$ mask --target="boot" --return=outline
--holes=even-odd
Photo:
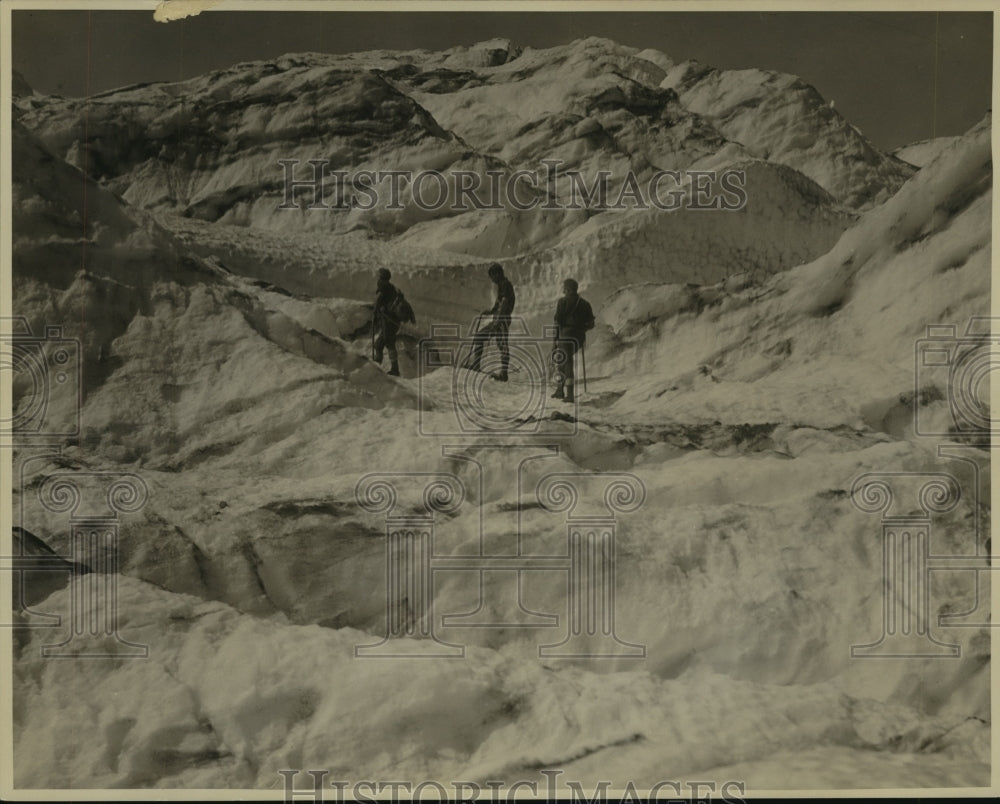
[[[386,373],[390,376],[400,376],[398,365],[398,361],[395,360],[391,361],[391,365],[390,370]]]
[[[506,371],[502,371],[490,374],[491,379],[502,382],[508,382],[508,376]]]

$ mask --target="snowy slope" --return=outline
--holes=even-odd
[[[810,772],[817,759],[802,746],[824,744],[823,758],[837,757],[831,771],[855,772],[863,759],[876,766],[881,778],[866,774],[874,786],[984,783],[988,744],[986,726],[958,715],[921,716],[903,707],[846,695],[827,685],[776,686],[743,682],[708,673],[664,680],[637,671],[605,674],[545,666],[508,651],[473,650],[465,662],[359,662],[352,657],[353,643],[366,636],[356,631],[284,624],[242,616],[227,606],[170,594],[126,578],[121,587],[123,626],[131,638],[155,649],[149,661],[90,662],[85,674],[72,662],[39,660],[30,649],[18,666],[16,683],[23,694],[16,715],[32,714],[16,728],[18,783],[30,786],[43,778],[105,787],[272,788],[281,783],[277,768],[325,768],[333,779],[466,779],[482,785],[493,779],[538,779],[538,767],[562,769],[566,778],[593,784],[599,778],[631,778],[641,790],[661,779],[731,779],[713,768],[735,758],[752,770],[760,757],[782,755],[781,774]],[[65,725],[85,722],[92,739],[71,744]],[[93,689],[117,690],[98,711],[93,710]],[[935,751],[914,761],[912,751],[929,744]],[[420,724],[419,732],[401,726],[401,717]],[[156,688],[156,705],[150,705],[148,690]]]
[[[590,183],[599,170],[610,171],[613,198],[629,170],[643,183],[658,170],[719,169],[756,157],[799,170],[848,207],[866,207],[894,191],[910,168],[878,152],[796,78],[746,73],[706,91],[706,79],[693,86],[662,52],[634,50],[604,39],[592,38],[545,50],[520,49],[505,40],[439,52],[379,52],[343,55],[304,54],[242,64],[181,83],[139,85],[103,93],[87,100],[37,96],[19,101],[23,121],[49,147],[137,206],[227,223],[296,233],[362,230],[388,237],[408,233],[407,245],[441,246],[475,256],[499,257],[554,246],[587,220],[580,213],[514,210],[422,210],[404,186],[400,209],[338,210],[303,214],[277,209],[282,200],[280,159],[301,161],[294,178],[309,176],[308,159],[330,159],[329,170],[470,170],[487,185],[486,171],[540,170],[542,159],[560,159],[564,170],[577,171]],[[760,98],[734,117],[731,109],[749,92]],[[556,183],[557,197],[566,197],[569,182]]]
[[[374,271],[387,266],[416,307],[423,332],[428,322],[466,321],[492,303],[492,287],[485,275],[489,254],[503,254],[502,265],[518,289],[518,314],[525,316],[533,333],[549,321],[563,278],[574,275],[598,310],[624,280],[710,283],[739,272],[763,277],[808,260],[829,248],[856,216],[833,203],[825,192],[796,171],[758,161],[737,166],[746,174],[748,200],[745,209],[714,214],[685,209],[666,213],[655,210],[611,211],[591,217],[560,243],[537,249],[529,247],[533,234],[546,239],[552,228],[539,216],[507,216],[494,222],[470,221],[471,214],[414,227],[391,242],[369,239],[358,233],[346,238],[321,234],[296,235],[228,226],[207,226],[191,219],[161,216],[159,221],[200,254],[217,257],[231,271],[315,297],[372,298]],[[433,243],[445,249],[434,252]]]
[[[780,162],[800,170],[845,204],[865,210],[886,200],[912,172],[912,168],[895,157],[879,152],[863,134],[842,117],[810,86],[796,76],[761,70],[718,70],[694,61],[688,61],[671,68],[660,85],[675,90],[681,103],[691,111],[704,115],[727,138],[742,145],[755,156]]]
[[[480,73],[442,70],[422,71],[410,64],[396,78],[413,88],[416,97],[441,123],[480,149],[512,162],[560,157],[590,173],[612,154],[640,173],[648,164],[664,168],[711,168],[751,156],[775,161],[803,172],[841,202],[853,207],[867,208],[891,195],[912,170],[874,147],[798,77],[763,71],[720,71],[692,62],[675,65],[666,54],[625,47],[606,39],[593,37],[545,50],[527,49],[503,64]],[[612,145],[611,154],[601,154],[603,144]],[[602,166],[615,171],[614,161],[605,161]]]
[[[892,151],[894,156],[917,167],[923,167],[931,162],[943,151],[955,143],[960,137],[937,137],[912,143]]]
[[[204,447],[196,433],[209,422],[228,428],[247,428],[257,416],[267,418],[266,407],[251,389],[257,371],[269,377],[268,394],[276,404],[286,405],[297,387],[321,391],[322,404],[366,404],[381,408],[387,400],[412,397],[376,372],[359,386],[349,376],[359,370],[366,376],[374,369],[339,338],[350,331],[318,332],[301,310],[294,311],[307,322],[303,324],[277,309],[290,303],[280,294],[270,294],[193,255],[151,220],[130,212],[119,199],[46,151],[25,129],[15,124],[14,150],[18,167],[15,176],[14,307],[37,333],[54,319],[63,323],[65,337],[80,338],[83,348],[83,402],[93,428],[82,435],[93,447],[108,440],[116,459],[135,460],[140,443],[143,460],[177,460]],[[207,381],[220,394],[206,400],[200,388]],[[363,327],[368,314],[359,309],[355,329]],[[149,355],[151,341],[167,346]]]
[[[564,277],[573,276],[580,282],[582,292],[600,308],[623,283],[650,281],[707,284],[744,272],[761,277],[784,271],[828,249],[855,216],[832,201],[828,194],[800,173],[785,167],[759,162],[735,164],[746,175],[747,205],[738,211],[710,213],[688,209],[659,214],[654,210],[595,216],[559,246],[513,261],[514,275],[531,288],[528,303],[519,308],[526,315],[534,314],[548,323]]]
[[[396,77],[444,125],[481,150],[516,165],[538,165],[542,159],[561,158],[568,169],[579,170],[589,177],[599,169],[608,169],[620,180],[628,167],[641,177],[652,168],[712,168],[746,157],[747,153],[680,105],[674,92],[657,87],[665,74],[660,64],[670,61],[662,54],[641,53],[605,39],[590,38],[546,50],[528,49],[505,64],[479,72],[401,70]]]
[[[988,117],[916,175],[888,203],[868,213],[819,259],[760,283],[735,280],[687,297],[681,288],[623,289],[605,311],[610,330],[607,371],[641,370],[650,380],[634,385],[612,412],[645,419],[659,408],[672,417],[750,421],[792,421],[822,425],[841,424],[882,428],[881,420],[901,394],[913,391],[913,347],[930,322],[966,322],[970,316],[988,314],[990,264],[991,160]]]

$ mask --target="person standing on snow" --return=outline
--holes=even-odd
[[[584,346],[587,331],[593,328],[595,323],[592,307],[585,299],[578,295],[578,284],[575,279],[569,278],[563,282],[563,295],[558,301],[554,319],[557,329],[553,352],[557,385],[552,397],[574,403],[574,360],[576,352]]]
[[[497,262],[488,267],[488,276],[496,286],[496,300],[492,308],[483,311],[482,315],[493,315],[491,323],[476,333],[474,340],[473,353],[469,368],[479,372],[483,349],[491,338],[495,337],[501,358],[501,368],[498,373],[490,374],[493,379],[504,382],[508,380],[509,355],[508,336],[511,316],[515,303],[515,295],[512,283],[507,279],[501,266]]]
[[[390,361],[390,369],[387,373],[392,376],[399,376],[398,355],[396,348],[396,338],[400,325],[392,311],[399,292],[391,282],[391,272],[385,268],[380,268],[377,274],[377,285],[373,319],[373,360],[381,366],[383,359],[383,350],[387,350]]]

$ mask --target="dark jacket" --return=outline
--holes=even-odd
[[[497,295],[495,303],[488,313],[493,314],[494,320],[503,319],[509,319],[513,311],[515,303],[515,295],[512,283],[504,275],[497,284]]]
[[[571,296],[564,296],[559,299],[554,319],[558,329],[558,338],[563,339],[573,339],[580,345],[584,344],[586,332],[594,327],[595,322],[591,305],[582,297],[575,294]]]
[[[398,291],[394,285],[388,281],[378,283],[377,287],[374,311],[375,316],[378,326],[384,327],[386,326],[399,328],[399,324],[392,312],[391,308],[397,297]]]

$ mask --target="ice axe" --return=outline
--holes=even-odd
[[[377,314],[375,310],[373,310],[372,320],[371,327],[371,359],[375,362],[375,334],[376,318]]]
[[[581,358],[581,362],[583,385],[583,389],[586,394],[587,390],[586,364],[585,359],[585,345],[581,344],[580,352]]]

